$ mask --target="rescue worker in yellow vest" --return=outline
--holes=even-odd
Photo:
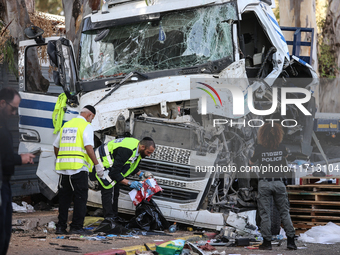
[[[135,181],[130,181],[125,178],[136,173],[140,178],[143,176],[143,172],[139,170],[138,165],[141,159],[151,155],[155,149],[155,144],[151,137],[145,137],[140,141],[134,138],[126,137],[128,138],[119,138],[111,141],[98,147],[95,151],[96,156],[100,165],[105,169],[103,178],[96,176],[100,184],[102,199],[102,203],[105,219],[117,221],[123,221],[118,216],[118,208],[119,186],[120,184],[125,185],[138,190],[142,187],[142,183]]]
[[[56,234],[68,234],[67,229],[68,212],[72,199],[74,204],[72,223],[71,222],[69,234],[78,234],[83,235],[92,234],[92,232],[83,229],[83,225],[86,212],[86,206],[88,195],[88,172],[91,172],[94,164],[98,175],[103,176],[103,169],[98,162],[94,152],[94,132],[91,123],[95,116],[96,112],[95,108],[90,105],[86,105],[81,111],[79,116],[65,123],[53,144],[56,158],[56,171],[60,176],[58,188],[59,196],[59,208],[58,223],[56,229]]]

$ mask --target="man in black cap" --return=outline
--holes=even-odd
[[[103,169],[96,158],[93,148],[94,146],[94,132],[91,123],[95,116],[96,112],[95,108],[90,105],[86,105],[81,111],[79,116],[65,123],[61,129],[53,145],[56,158],[56,171],[60,176],[59,184],[58,188],[59,192],[59,211],[58,222],[56,230],[56,234],[67,234],[66,227],[67,229],[68,210],[72,201],[74,202],[73,218],[70,227],[69,234],[81,234],[79,235],[93,234],[89,231],[83,229],[83,225],[86,212],[86,204],[88,196],[88,173],[92,171],[93,165],[95,165],[97,175],[103,176]]]

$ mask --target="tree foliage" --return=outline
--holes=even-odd
[[[51,14],[59,15],[63,14],[62,0],[35,0],[35,7],[37,11],[43,12]]]

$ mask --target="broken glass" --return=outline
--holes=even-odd
[[[102,39],[96,42],[93,40],[97,37],[97,32],[82,35],[81,44],[80,70],[79,75],[81,80],[90,80],[123,75],[132,71],[138,71],[144,73],[170,69],[190,67],[198,65],[228,57],[233,61],[232,24],[227,20],[236,20],[237,16],[236,9],[233,3],[226,4],[173,12],[163,14],[160,21],[148,21],[115,27],[110,27],[108,35]]]

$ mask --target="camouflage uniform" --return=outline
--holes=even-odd
[[[271,213],[271,201],[273,197],[274,202],[280,214],[281,220],[282,223],[287,236],[288,237],[294,237],[295,231],[291,219],[289,212],[289,203],[285,185],[282,181],[276,181],[260,180],[258,187],[258,198],[257,202],[260,215],[261,219],[261,233],[264,239],[269,240],[272,238],[271,231],[271,221],[270,217]]]

